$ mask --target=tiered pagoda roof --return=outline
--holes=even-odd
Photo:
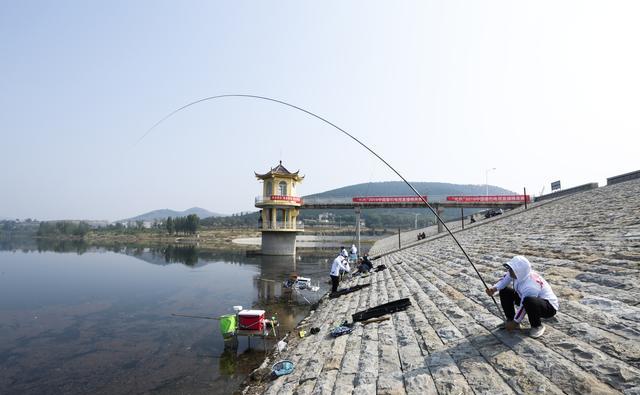
[[[299,170],[293,173],[288,170],[282,165],[282,161],[279,161],[279,164],[275,167],[270,169],[270,171],[264,174],[261,174],[254,172],[255,176],[259,179],[263,180],[273,178],[277,176],[285,178],[291,178],[297,181],[302,181],[304,178],[304,176],[299,175]]]

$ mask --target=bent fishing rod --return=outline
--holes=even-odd
[[[247,94],[225,94],[207,97],[194,101],[176,109],[163,117],[150,128],[138,139],[134,145],[136,145],[158,126],[173,115],[185,109],[202,102],[225,98],[246,98],[264,100],[280,104],[300,111],[320,120],[341,132],[356,142],[372,154],[382,162],[398,176],[416,195],[434,215],[443,226],[467,259],[486,289],[490,289],[489,288],[469,256],[463,247],[443,220],[422,195],[390,164],[383,158],[360,140],[340,127],[319,115],[296,105],[280,100],[263,96]],[[491,297],[498,311],[502,312],[497,303],[493,295]]]

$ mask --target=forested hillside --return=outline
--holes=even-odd
[[[414,193],[403,181],[388,181],[386,182],[377,182],[357,184],[307,196],[305,197],[343,197],[366,196],[403,196],[414,195]],[[431,196],[462,195],[484,195],[487,191],[485,185],[467,185],[446,183],[430,182],[414,182],[412,184],[420,194]],[[495,186],[488,185],[488,194],[495,195],[514,194],[514,192]]]

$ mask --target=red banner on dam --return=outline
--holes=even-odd
[[[418,203],[423,201],[420,197],[416,196],[370,196],[366,197],[353,197],[351,202],[358,203]],[[427,196],[423,195],[424,200],[427,200]]]
[[[296,196],[278,195],[271,195],[269,200],[276,201],[278,200],[283,201],[291,201],[297,203],[302,203],[302,199],[301,198]]]
[[[466,203],[477,202],[479,203],[488,202],[494,203],[499,202],[503,202],[507,203],[512,202],[526,202],[530,202],[530,195],[491,195],[487,196],[447,196],[446,201],[463,202],[468,202]]]

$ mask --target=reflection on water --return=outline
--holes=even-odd
[[[170,245],[164,248],[164,254],[165,262],[169,263],[173,263],[177,262],[182,263],[188,266],[193,266],[198,263],[198,259],[197,248],[194,246],[174,246]]]
[[[192,315],[217,316],[231,313],[234,305],[267,310],[267,316],[277,316],[281,325],[277,331],[281,337],[308,313],[309,305],[326,292],[329,252],[299,257],[247,257],[242,252],[230,251],[203,252],[192,246],[147,248],[123,246],[104,248],[89,247],[77,242],[57,242],[35,241],[30,244],[0,246],[0,327],[0,394],[83,393],[138,393],[142,392],[175,393],[231,393],[262,360],[266,348],[272,348],[276,341],[252,340],[250,346],[246,338],[225,342],[219,333],[217,321],[174,317],[172,313]],[[282,288],[282,283],[293,273],[312,278],[314,284],[320,281],[321,291],[317,293]]]
[[[0,251],[15,251],[30,252],[35,251],[42,252],[46,251],[63,252],[73,252],[81,254],[87,251],[90,246],[82,240],[62,240],[40,239],[35,239],[30,237],[28,238],[22,238],[18,240],[8,239],[0,239]]]

